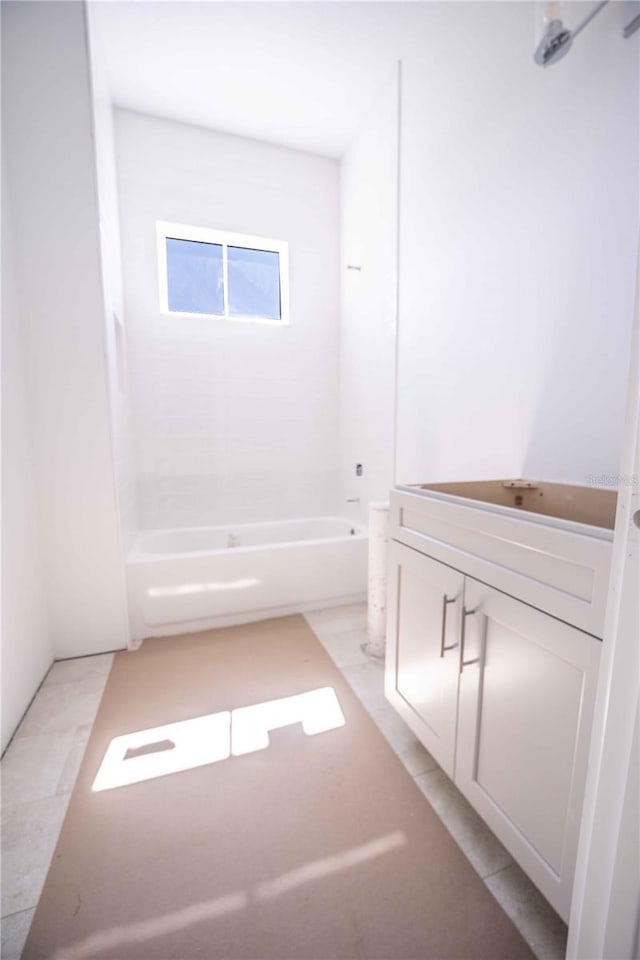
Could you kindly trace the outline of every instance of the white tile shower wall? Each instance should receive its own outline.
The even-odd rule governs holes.
[[[338,319],[339,167],[337,161],[117,109],[115,127],[127,338],[135,423],[140,523],[145,528],[276,519],[333,512],[338,509]],[[155,235],[155,220],[199,225],[285,240],[289,242],[291,323],[287,327],[160,315]]]
[[[368,501],[386,499],[393,482],[397,256],[398,71],[396,67],[389,76],[361,130],[341,161],[341,358],[340,371],[341,495],[348,515],[367,521]],[[357,476],[355,466],[362,463],[362,476]],[[356,505],[345,502],[353,498],[360,500]]]
[[[87,9],[92,88],[102,265],[113,450],[121,534],[125,551],[129,546],[138,527],[136,497],[134,440],[128,376],[122,288],[122,275],[113,118],[113,113],[100,32],[96,22],[94,5],[88,4]]]

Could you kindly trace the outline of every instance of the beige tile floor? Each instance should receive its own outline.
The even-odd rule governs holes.
[[[2,944],[0,956],[5,960],[18,960],[36,907],[111,664],[111,654],[54,663],[2,760]],[[419,787],[494,896],[509,915],[540,960],[561,960],[565,955],[567,930],[564,924],[383,697],[383,665],[370,660],[361,650],[366,638],[366,605],[353,605],[308,613],[305,617]]]

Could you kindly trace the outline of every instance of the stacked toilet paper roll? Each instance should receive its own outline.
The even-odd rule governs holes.
[[[385,501],[375,501],[368,504],[369,537],[368,564],[368,638],[364,648],[367,655],[383,659],[385,650],[387,570],[388,523],[389,503]]]

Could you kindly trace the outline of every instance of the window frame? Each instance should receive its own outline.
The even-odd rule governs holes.
[[[249,322],[282,326],[290,324],[289,301],[289,277],[288,242],[262,237],[233,232],[161,221],[156,221],[160,313],[164,316],[180,317],[194,319],[211,319],[245,323]],[[166,239],[185,240],[213,244],[222,246],[224,313],[218,314],[170,310],[169,303]],[[249,315],[230,315],[228,304],[228,246],[277,253],[279,258],[280,305],[280,319],[268,317]]]

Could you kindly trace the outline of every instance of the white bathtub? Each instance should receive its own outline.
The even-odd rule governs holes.
[[[176,634],[235,624],[332,605],[359,602],[365,600],[367,585],[367,536],[365,528],[340,517],[321,517],[298,520],[219,527],[148,531],[138,534],[127,560],[127,581],[132,638],[135,643],[146,637]]]

